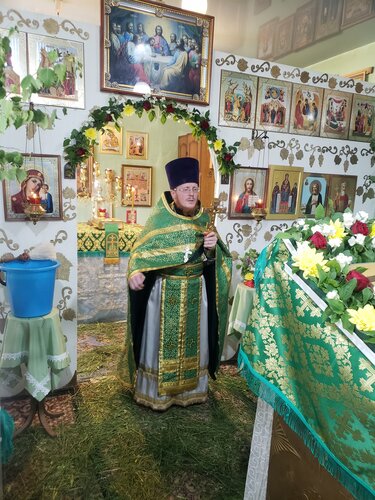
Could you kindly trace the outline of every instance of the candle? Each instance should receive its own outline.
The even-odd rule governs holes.
[[[263,201],[262,199],[258,199],[256,203],[256,208],[263,208]]]
[[[41,200],[41,199],[36,193],[32,192],[31,196],[28,199],[29,203],[35,205],[40,204]]]
[[[98,208],[98,213],[99,217],[104,218],[106,217],[106,209],[104,208]]]
[[[135,187],[133,187],[131,188],[132,194],[132,210],[134,207],[135,191],[136,191]]]

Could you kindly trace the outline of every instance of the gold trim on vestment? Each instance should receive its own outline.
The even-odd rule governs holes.
[[[160,401],[153,398],[148,397],[144,395],[140,396],[135,392],[134,399],[138,404],[149,407],[154,410],[166,410],[174,405],[185,407],[193,404],[197,404],[206,402],[208,398],[207,392],[202,393],[198,393],[193,396],[186,397],[182,398],[171,397],[165,401]],[[180,395],[183,396],[183,394]]]
[[[198,232],[203,234],[204,229],[201,225],[195,224],[174,224],[176,225],[171,225],[167,227],[162,227],[146,233],[142,238],[138,238],[134,244],[132,248],[132,255],[136,249],[142,244],[146,242],[154,237],[158,235],[162,232],[163,234],[167,234],[175,232],[188,231],[194,230]],[[190,219],[192,218],[187,218]]]
[[[144,376],[152,379],[156,380],[158,375],[158,371],[155,369],[148,367],[147,368],[144,364],[140,364],[138,369],[142,371]],[[203,376],[208,375],[208,367],[206,366],[207,367],[199,368],[199,377]]]

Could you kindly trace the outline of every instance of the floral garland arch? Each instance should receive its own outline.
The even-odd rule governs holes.
[[[107,124],[113,123],[116,129],[120,130],[122,120],[135,114],[139,117],[146,113],[150,121],[158,118],[163,125],[168,119],[176,121],[183,121],[191,128],[193,136],[198,138],[203,135],[206,137],[209,148],[215,153],[220,174],[232,174],[238,166],[233,160],[240,143],[236,142],[232,145],[227,145],[224,139],[218,137],[216,128],[210,124],[209,111],[203,114],[196,108],[190,109],[185,105],[179,104],[163,97],[145,96],[138,100],[127,99],[123,100],[111,97],[107,105],[100,108],[96,107],[90,111],[88,119],[79,130],[73,129],[69,138],[65,139],[63,143],[65,160],[75,167],[93,155],[93,146],[98,144],[96,140],[98,131],[102,131]]]

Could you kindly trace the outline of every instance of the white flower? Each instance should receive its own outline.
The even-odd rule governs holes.
[[[355,219],[352,213],[350,212],[344,212],[343,215],[343,223],[346,228],[349,228],[354,224],[355,220]]]
[[[342,243],[342,239],[340,238],[332,238],[328,240],[328,244],[334,249],[334,248],[338,248],[341,244]]]
[[[367,213],[363,211],[360,211],[356,214],[355,219],[364,223],[366,223],[369,217],[368,213]]]
[[[299,218],[301,219],[297,219],[296,222],[296,224],[299,226],[304,226],[305,224],[305,219]]]
[[[353,236],[348,240],[349,245],[353,247],[355,244],[363,245],[365,240],[366,236],[362,234],[357,234]]]
[[[375,237],[373,238],[372,239],[372,247],[375,248]]]
[[[308,230],[309,229],[309,225],[307,224],[305,224],[302,229],[304,230]]]
[[[311,227],[312,234],[313,233],[318,232],[322,233],[322,228],[324,227],[320,224],[317,224]]]
[[[357,244],[363,245],[366,237],[366,235],[362,234],[356,234],[355,237],[356,235]]]
[[[324,236],[328,236],[336,234],[335,233],[335,228],[331,225],[327,224],[323,224],[321,227],[321,232]]]
[[[328,292],[326,296],[328,298],[326,299],[334,300],[332,299],[337,299],[339,296],[338,292],[336,290],[332,290]]]
[[[342,270],[346,265],[352,264],[351,263],[353,259],[353,257],[352,256],[348,256],[342,253],[339,253],[335,258],[335,259],[339,264]]]

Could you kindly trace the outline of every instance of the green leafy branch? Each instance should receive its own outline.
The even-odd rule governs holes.
[[[33,94],[37,93],[42,89],[47,89],[63,83],[66,76],[66,68],[64,64],[56,63],[58,58],[58,54],[56,50],[48,51],[49,68],[39,68],[36,75],[27,75],[20,81],[21,95],[14,95],[18,90],[14,84],[8,91],[6,85],[6,75],[7,59],[11,50],[10,37],[18,30],[12,27],[9,31],[9,36],[0,36],[0,134],[5,132],[8,128],[13,126],[17,129],[28,124],[34,124],[44,129],[52,128],[56,117],[56,111],[54,110],[49,114],[35,108],[32,104],[25,106],[30,100]],[[5,179],[17,179],[20,183],[26,176],[26,172],[22,169],[23,159],[22,155],[17,152],[6,152],[0,148],[0,180]]]
[[[218,137],[217,130],[210,122],[209,111],[203,114],[196,108],[190,109],[174,101],[161,97],[146,96],[137,100],[128,99],[124,101],[113,98],[109,99],[108,105],[98,108],[93,108],[90,113],[88,119],[79,130],[75,129],[71,132],[70,137],[65,139],[63,145],[66,160],[75,167],[92,155],[92,148],[97,142],[96,132],[103,133],[107,124],[112,123],[119,130],[122,124],[123,119],[134,114],[140,118],[145,114],[151,122],[158,118],[163,125],[169,119],[179,122],[183,121],[191,128],[193,136],[198,138],[202,136],[206,137],[209,148],[215,152],[221,174],[232,174],[238,166],[234,161],[234,157],[237,152],[240,143],[236,142],[232,145],[227,145],[225,140]]]

